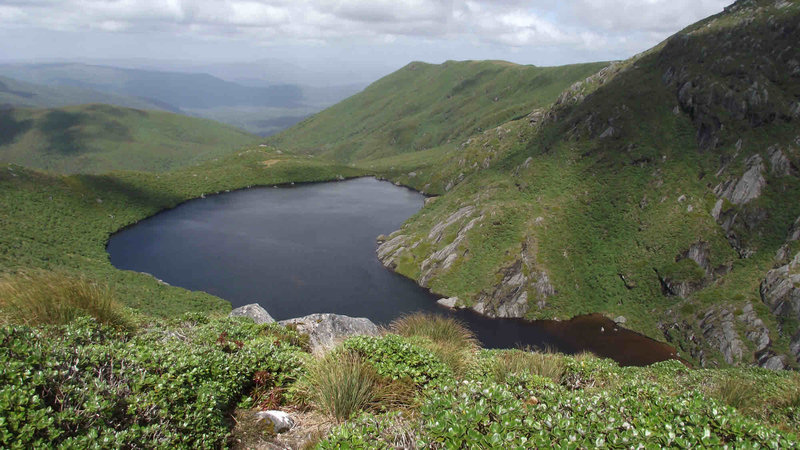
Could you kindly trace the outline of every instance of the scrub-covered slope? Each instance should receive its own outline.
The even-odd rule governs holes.
[[[551,103],[565,87],[601,69],[606,63],[597,63],[555,67],[522,66],[500,61],[450,61],[440,65],[413,62],[402,69],[374,83],[360,93],[308,119],[271,139],[271,143],[283,148],[305,153],[326,155],[341,161],[372,159],[456,144],[471,135],[528,113],[533,109]]]
[[[15,163],[35,168],[64,173],[96,173],[114,170],[132,170],[163,171],[214,158],[256,141],[257,137],[230,126],[204,119],[199,119],[158,111],[146,111],[99,104],[49,109],[12,109],[0,110],[0,162]]]
[[[758,364],[772,368],[796,366],[800,353],[799,227],[800,213],[800,45],[800,2],[739,1],[722,13],[690,26],[650,51],[604,69],[564,91],[552,106],[471,137],[432,167],[421,160],[395,159],[396,170],[387,172],[396,179],[425,191],[445,193],[382,243],[377,253],[385,264],[443,295],[458,296],[460,304],[492,316],[563,319],[579,313],[600,312],[626,320],[628,326],[679,346],[683,357],[700,364]]]

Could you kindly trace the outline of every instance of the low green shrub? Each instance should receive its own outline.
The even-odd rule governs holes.
[[[255,383],[255,373],[269,373],[273,384],[285,387],[301,374],[299,348],[263,336],[263,327],[234,320],[210,320],[205,324],[181,327],[156,325],[145,328],[133,335],[126,334],[87,318],[80,318],[70,325],[38,328],[23,326],[8,326],[0,329],[0,435],[0,447],[38,448],[51,447],[87,448],[91,447],[128,448],[143,446],[215,448],[225,445],[229,432],[229,412]]]
[[[643,380],[629,384],[619,390],[569,390],[534,378],[518,377],[505,384],[472,381],[440,386],[430,391],[421,409],[420,446],[428,448],[477,448],[626,447],[630,446],[659,447],[682,447],[761,446],[780,448],[796,445],[796,438],[743,417],[734,410],[716,403],[696,392],[682,394],[675,397],[664,395],[655,387]]]
[[[347,339],[343,344],[341,348],[357,353],[367,362],[374,367],[379,375],[395,380],[407,380],[419,387],[423,387],[432,382],[447,379],[453,376],[448,367],[432,352],[420,344],[420,340],[406,338],[396,335],[391,334],[381,337],[358,336]]]
[[[131,328],[133,324],[131,316],[124,308],[115,301],[113,293],[108,286],[79,277],[57,272],[32,271],[0,276],[0,315],[4,316],[4,322],[33,325],[66,325],[81,316],[89,316],[103,324],[119,328]]]
[[[333,429],[327,437],[317,445],[317,449],[356,449],[360,448],[381,449],[417,449],[417,441],[418,427],[416,422],[409,419],[407,415],[401,412],[393,412],[380,415],[366,413]]]

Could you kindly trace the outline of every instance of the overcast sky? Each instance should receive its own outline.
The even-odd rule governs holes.
[[[54,59],[115,60],[137,59],[160,60],[159,64],[237,62],[274,59],[312,70],[357,73],[372,79],[415,60],[438,62],[450,59],[502,59],[524,64],[549,65],[626,58],[650,47],[689,24],[722,10],[732,0],[481,0],[467,1],[445,0],[0,0],[0,60],[47,60]]]

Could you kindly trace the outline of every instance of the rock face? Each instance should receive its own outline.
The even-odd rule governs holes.
[[[703,336],[710,345],[720,351],[726,363],[731,364],[750,361],[759,366],[775,370],[785,369],[783,358],[772,351],[769,331],[762,320],[757,316],[752,304],[748,303],[736,315],[727,308],[723,307],[709,309],[704,315],[700,323]],[[745,355],[746,346],[742,334],[752,345],[753,350],[752,359]],[[706,366],[707,362],[705,358],[701,357],[701,364]]]
[[[797,173],[797,169],[782,151],[778,145],[774,145],[768,148],[768,155],[771,167],[770,172],[776,176],[789,176]]]
[[[715,193],[719,197],[726,198],[732,203],[736,205],[744,204],[760,196],[762,190],[767,183],[763,175],[764,167],[763,160],[759,154],[753,154],[745,163],[747,168],[743,175],[738,179],[733,179],[719,185],[715,189]]]
[[[533,295],[537,307],[544,310],[547,298],[556,293],[546,272],[537,268],[534,251],[535,245],[530,240],[524,242],[519,256],[513,263],[500,271],[503,280],[491,290],[480,293],[472,309],[479,313],[490,317],[501,318],[523,318],[530,308],[530,295]]]
[[[738,363],[742,358],[744,345],[735,329],[734,319],[734,315],[726,309],[717,310],[712,308],[704,316],[700,323],[704,338],[712,346],[720,351],[726,363],[731,364]]]
[[[350,336],[361,335],[375,336],[380,333],[379,327],[367,318],[355,318],[343,315],[333,314],[318,314],[281,321],[281,325],[287,326],[291,325],[295,326],[298,332],[308,334],[312,351],[318,353],[333,347],[340,341]]]
[[[282,411],[275,410],[259,411],[255,414],[258,421],[267,421],[272,424],[273,430],[276,433],[283,433],[290,430],[294,425],[294,421],[290,416],[290,415]]]
[[[271,323],[276,322],[265,309],[258,304],[253,303],[235,309],[228,315],[231,317],[248,317],[254,320],[258,324]]]
[[[762,300],[774,315],[791,320],[800,320],[800,252],[789,263],[769,271],[759,287]],[[790,350],[800,363],[800,331],[791,337]]]

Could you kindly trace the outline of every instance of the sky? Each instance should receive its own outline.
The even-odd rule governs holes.
[[[305,70],[330,79],[330,84],[369,81],[414,61],[438,63],[448,60],[495,59],[544,66],[593,61],[624,59],[649,48],[689,24],[720,11],[732,0],[476,0],[468,1],[446,0],[0,0],[0,61],[47,61],[56,60],[107,61],[129,66],[220,71],[227,65],[230,76],[248,77],[254,70],[230,70],[231,65],[283,65],[283,77]]]

